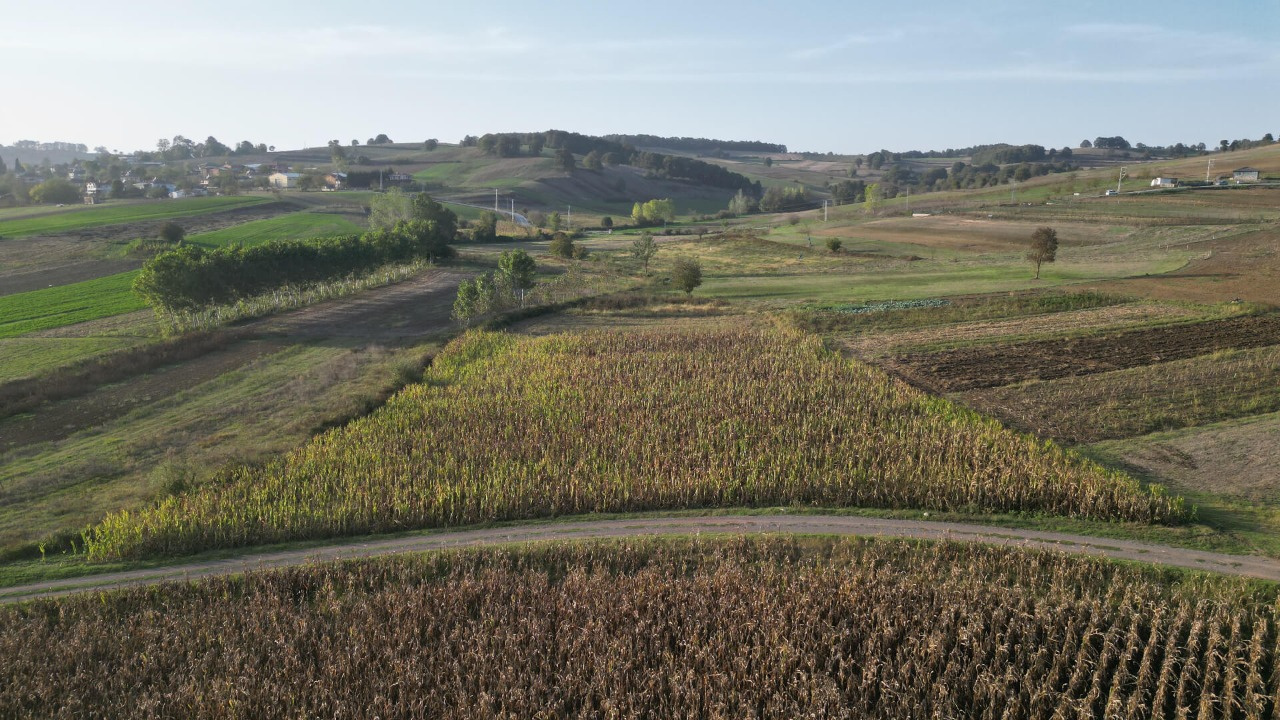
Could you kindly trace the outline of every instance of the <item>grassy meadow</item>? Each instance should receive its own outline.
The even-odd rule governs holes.
[[[219,230],[191,235],[186,238],[186,242],[207,248],[219,247],[237,244],[245,246],[264,244],[268,242],[337,235],[357,234],[366,231],[367,227],[356,223],[346,215],[304,211],[239,224]]]

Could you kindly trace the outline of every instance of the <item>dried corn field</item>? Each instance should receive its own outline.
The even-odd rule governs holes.
[[[1194,577],[1058,554],[947,543],[771,538],[529,546],[518,550],[465,551],[313,567],[40,602],[0,611],[0,715],[5,717],[216,718],[328,717],[333,718],[931,718],[1274,718],[1280,704],[1276,589],[1216,578]]]
[[[218,547],[580,513],[733,506],[814,505],[1044,513],[1105,520],[1176,522],[1185,516],[1181,501],[1036,439],[1006,431],[996,422],[910,388],[875,369],[833,356],[816,337],[791,331],[725,330],[683,333],[665,331],[565,334],[530,339],[499,333],[470,332],[441,353],[423,381],[393,398],[383,409],[263,467],[240,469],[199,491],[165,499],[149,510],[112,515],[87,535],[92,559],[183,553]]]

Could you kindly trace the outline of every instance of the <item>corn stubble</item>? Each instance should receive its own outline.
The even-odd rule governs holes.
[[[165,499],[149,509],[112,515],[86,535],[91,559],[186,553],[209,548],[582,513],[735,506],[813,505],[1041,513],[1104,520],[1175,523],[1187,516],[1182,501],[1046,443],[1005,430],[997,423],[890,379],[878,370],[830,355],[816,337],[785,330],[729,330],[697,333],[653,332],[566,334],[531,339],[491,332],[469,332],[440,354],[420,385],[410,386],[375,414],[327,434],[266,467],[240,469],[194,493]]]
[[[50,601],[0,612],[0,715],[8,717],[128,717],[777,718],[1275,718],[1278,704],[1276,591],[1235,581],[1179,576],[1060,554],[947,543],[770,538],[551,545],[514,550],[463,551],[311,567]]]

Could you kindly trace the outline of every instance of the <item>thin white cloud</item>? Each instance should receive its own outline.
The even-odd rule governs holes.
[[[797,49],[790,54],[793,59],[804,60],[827,56],[852,47],[864,46],[885,43],[897,42],[905,38],[907,34],[900,30],[894,30],[886,33],[876,34],[852,34],[830,43]]]

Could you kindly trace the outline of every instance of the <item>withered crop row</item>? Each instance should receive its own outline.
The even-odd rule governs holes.
[[[831,718],[1275,718],[1279,700],[1276,591],[1235,581],[1183,576],[1066,555],[957,544],[774,538],[603,543],[456,552],[310,567],[41,602],[0,612],[0,717],[358,718]]]

